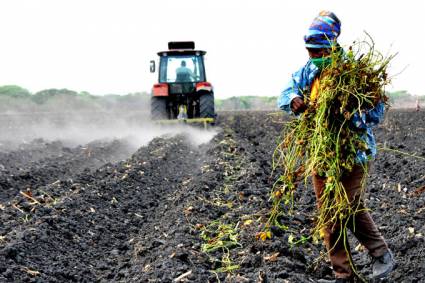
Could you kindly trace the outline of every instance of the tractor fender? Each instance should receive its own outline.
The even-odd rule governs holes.
[[[169,88],[168,84],[164,83],[157,83],[159,84],[154,84],[153,89],[152,87],[152,92],[153,96],[158,97],[170,96],[169,95]]]
[[[196,85],[195,89],[197,93],[203,92],[207,92],[212,93],[213,91],[213,87],[211,83],[207,82],[198,82]]]

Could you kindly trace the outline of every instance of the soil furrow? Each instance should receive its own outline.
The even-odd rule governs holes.
[[[315,207],[314,193],[309,182],[299,187],[295,197],[294,213],[282,215],[279,220],[286,230],[272,227],[273,236],[265,242],[255,239],[268,217],[270,190],[280,171],[272,169],[272,156],[283,124],[288,117],[264,112],[227,112],[220,114],[218,125],[219,133],[207,144],[195,146],[184,136],[153,139],[148,146],[139,149],[129,158],[124,157],[131,150],[122,142],[93,142],[90,146],[68,147],[59,142],[34,141],[13,151],[0,153],[0,264],[0,282],[172,282],[177,278],[182,282],[313,282],[320,278],[333,276],[322,245],[306,237],[313,226]],[[388,282],[423,282],[425,242],[425,196],[423,192],[425,163],[424,112],[390,111],[384,123],[375,130],[380,149],[369,179],[366,201],[376,222],[395,254],[398,265]],[[358,271],[365,277],[370,275],[370,259],[366,251],[352,239],[350,243]]]

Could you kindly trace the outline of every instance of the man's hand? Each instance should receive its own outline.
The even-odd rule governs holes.
[[[296,114],[304,112],[307,108],[307,106],[304,102],[302,98],[299,97],[295,97],[291,102],[291,110]]]

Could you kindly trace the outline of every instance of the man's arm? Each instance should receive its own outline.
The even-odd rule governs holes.
[[[352,124],[355,128],[360,129],[365,129],[369,128],[378,124],[382,121],[384,117],[385,107],[383,102],[381,101],[373,108],[372,109],[364,110],[361,114],[357,112],[353,115],[352,122]]]
[[[282,91],[277,103],[279,108],[288,113],[292,113],[296,114],[302,112],[307,108],[304,102],[304,97],[301,90],[302,88],[302,74],[303,68],[292,75],[291,79],[288,83],[283,91]]]
[[[191,69],[188,69],[190,76],[194,82],[195,80],[196,82],[197,77]]]

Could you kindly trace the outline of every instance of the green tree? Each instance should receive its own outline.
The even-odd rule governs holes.
[[[5,86],[0,86],[0,95],[5,96],[20,98],[26,98],[31,96],[31,94],[28,90],[16,85],[3,85]]]
[[[32,96],[33,101],[39,104],[42,104],[54,97],[61,96],[70,97],[74,97],[78,96],[78,93],[74,91],[66,89],[47,89],[38,92],[34,94],[33,98]]]

